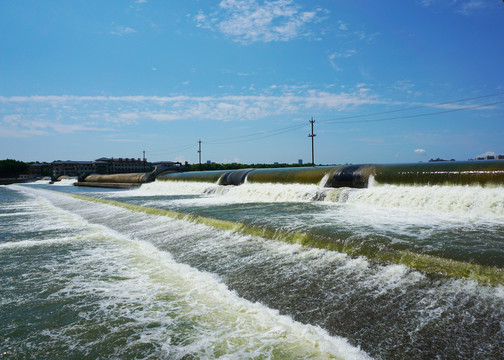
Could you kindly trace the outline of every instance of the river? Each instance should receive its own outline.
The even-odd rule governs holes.
[[[74,187],[69,179],[51,186],[42,180],[34,184],[0,186],[0,307],[0,358],[239,359],[491,359],[504,358],[504,192],[501,186],[423,186],[381,185],[371,181],[367,189],[330,189],[308,184],[245,183],[239,186],[222,186],[207,182],[181,181],[155,181],[132,191]]]

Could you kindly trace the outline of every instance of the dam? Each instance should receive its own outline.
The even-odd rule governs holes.
[[[50,184],[45,180],[29,184],[0,186],[0,214],[4,231],[0,236],[0,256],[3,314],[3,338],[10,339],[3,347],[12,354],[25,354],[27,342],[34,358],[85,358],[97,353],[116,358],[148,357],[169,358],[373,359],[502,359],[504,352],[504,209],[503,162],[494,161],[403,164],[370,164],[272,169],[248,169],[217,171],[122,175],[115,178],[99,175],[78,180],[98,186],[73,186],[74,178]],[[103,188],[99,185],[134,184],[129,188]],[[26,312],[33,314],[27,327]]]
[[[504,161],[487,161],[445,162],[402,164],[374,164],[289,168],[225,170],[177,173],[160,173],[155,179],[159,181],[182,181],[215,183],[219,185],[232,185],[237,186],[248,183],[313,184],[323,187],[334,188],[348,187],[353,188],[368,188],[370,180],[380,184],[403,185],[463,185],[500,186],[504,184]]]
[[[92,174],[84,177],[73,185],[91,187],[120,188],[125,189],[139,187],[143,184],[155,181],[168,181],[199,182],[212,183],[225,186],[238,186],[246,183],[312,184],[328,188],[367,188],[370,182],[381,184],[402,185],[463,185],[500,186],[504,184],[504,161],[500,160],[488,161],[444,162],[398,164],[369,164],[334,166],[279,168],[271,168],[180,172],[171,170],[165,171],[158,169],[150,173],[115,174],[107,175]]]

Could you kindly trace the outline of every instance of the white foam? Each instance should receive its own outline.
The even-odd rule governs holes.
[[[26,212],[18,211],[16,212],[12,212],[0,214],[0,217],[7,217],[20,216],[33,214],[35,212]]]
[[[157,181],[152,183],[144,184],[138,189],[126,192],[116,192],[108,194],[115,197],[128,196],[148,196],[165,195],[169,196],[178,195],[199,195],[199,198],[193,202],[198,202],[202,201],[201,197],[208,199],[206,204],[213,203],[261,202],[289,202],[310,201],[317,198],[320,192],[327,191],[315,185],[291,184],[268,184],[248,183],[238,186],[224,186],[202,182],[164,181]],[[192,201],[184,198],[182,201]]]
[[[49,184],[51,180],[49,179],[40,179],[42,180],[37,180],[30,183],[26,183],[25,185],[36,184],[34,185],[45,184]]]
[[[500,188],[485,188],[477,186],[404,186],[387,185],[364,189],[335,189],[328,193],[327,201],[385,209],[407,209],[439,212],[465,216],[481,219],[487,219],[504,218],[504,190]]]
[[[138,335],[122,349],[117,349],[116,357],[120,357],[140,342],[162,344],[158,349],[160,357],[188,354],[200,358],[240,358],[273,357],[280,353],[287,358],[335,358],[358,359],[369,358],[366,354],[342,338],[330,336],[326,331],[314,326],[301,324],[263,305],[245,300],[232,291],[216,276],[176,262],[169,254],[144,241],[136,240],[125,233],[121,234],[101,225],[94,225],[82,219],[80,223],[69,221],[66,225],[87,242],[86,246],[74,254],[70,264],[58,266],[58,271],[65,271],[54,276],[70,281],[67,286],[50,296],[55,298],[68,297],[84,297],[97,306],[85,306],[79,315],[86,321],[104,321],[98,325],[108,328],[110,334],[133,331]],[[78,210],[82,215],[111,219],[131,215],[137,217],[147,225],[151,222],[158,223],[160,217],[139,214],[106,205],[81,201],[67,196],[30,189],[30,193],[43,196],[58,205]],[[46,335],[54,339],[71,339],[77,333],[84,330],[80,324],[73,323],[62,329],[46,329]],[[44,243],[28,240],[16,246],[55,245],[68,239],[46,239]],[[196,227],[183,226],[189,231],[208,235],[208,228],[200,224]],[[186,324],[188,331],[185,335],[171,333],[179,324]],[[185,341],[174,344],[169,343],[171,335],[188,337]],[[163,218],[169,224],[182,227],[184,222]],[[132,319],[126,323],[116,322],[121,318]],[[230,232],[211,230],[218,233],[230,236]],[[251,236],[243,241],[256,241]],[[150,329],[152,323],[161,324]],[[61,221],[66,221],[70,218],[64,216]],[[58,209],[62,214],[68,211]]]
[[[29,248],[37,246],[48,246],[58,244],[68,243],[68,242],[77,239],[73,237],[63,237],[61,238],[56,238],[40,240],[30,240],[12,241],[0,243],[0,250],[6,249],[25,248]]]
[[[137,196],[170,195],[196,195],[196,197],[181,199],[176,201],[170,200],[173,204],[192,206],[208,206],[214,204],[234,203],[309,202],[325,199],[325,203],[346,203],[361,207],[380,209],[406,209],[438,212],[470,217],[474,219],[487,219],[491,221],[496,218],[504,219],[504,192],[502,187],[458,186],[414,186],[376,185],[371,177],[369,188],[363,189],[340,188],[336,189],[322,187],[315,185],[291,184],[252,184],[248,183],[238,186],[222,186],[199,182],[177,182],[157,181],[153,183],[142,185],[141,189],[119,193],[111,193],[110,196]]]
[[[69,186],[73,186],[74,183],[77,182],[77,179],[63,179],[63,180],[55,182],[51,185],[56,186],[64,186],[68,187]]]
[[[112,298],[105,299],[100,309],[105,312],[118,312],[117,301],[122,302],[135,304],[141,301],[144,305],[144,309],[126,313],[137,321],[149,322],[155,320],[167,324],[182,321],[192,323],[195,328],[188,345],[168,347],[169,351],[177,353],[200,354],[204,358],[214,358],[216,348],[222,348],[224,358],[263,356],[274,349],[283,351],[293,357],[304,357],[329,358],[334,356],[342,358],[368,358],[363,352],[351,346],[343,339],[329,336],[326,332],[316,327],[297,323],[288,317],[279,315],[277,311],[269,309],[257,303],[251,303],[238,297],[212,274],[200,272],[186,265],[176,263],[167,253],[161,252],[151,245],[143,242],[132,242],[124,239],[127,243],[111,252],[103,253],[103,249],[98,249],[90,254],[97,264],[101,273],[111,273],[124,279],[118,284],[98,284],[93,278],[79,279],[68,291],[73,291],[77,288],[89,291],[114,294]],[[156,299],[162,298],[162,294],[168,294],[175,303],[178,314],[173,313],[172,305]],[[157,341],[155,334],[144,334],[144,340]],[[122,267],[108,262],[126,261]],[[172,314],[167,318],[162,309]]]
[[[140,188],[127,192],[133,196],[144,196],[167,195],[198,195],[205,194],[205,192],[212,192],[220,186],[206,182],[175,181],[156,181],[151,183],[142,184]]]
[[[409,286],[425,279],[425,275],[417,271],[413,271],[404,265],[398,265],[392,264],[381,268],[373,275],[366,279],[366,282],[371,283],[380,290],[375,295],[382,295],[394,289],[401,289],[406,292]]]

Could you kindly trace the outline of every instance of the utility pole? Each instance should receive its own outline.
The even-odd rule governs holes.
[[[146,163],[145,150],[143,150],[143,170],[145,173],[146,169]]]
[[[199,150],[197,151],[199,155],[199,169],[201,172],[201,145],[202,141],[200,139],[198,142],[199,146]]]
[[[315,121],[312,116],[311,121],[309,121],[311,125],[311,134],[308,135],[308,137],[311,137],[312,153],[312,166],[315,167],[314,156],[314,136],[315,138],[316,134],[314,134],[314,125]]]

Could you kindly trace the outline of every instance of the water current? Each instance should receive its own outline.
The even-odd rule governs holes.
[[[239,359],[493,359],[504,358],[504,190],[500,187],[452,186],[396,186],[371,184],[367,189],[328,189],[313,185],[248,184],[224,187],[208,183],[186,182],[156,182],[142,185],[139,189],[118,191],[75,187],[69,179],[54,186],[43,182],[0,187],[0,339],[0,358]]]

